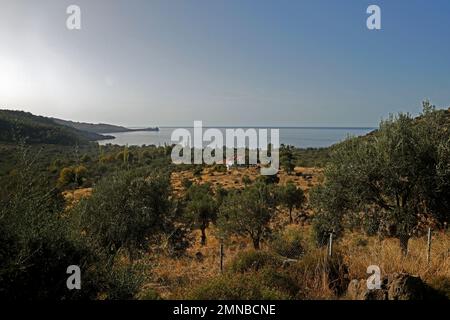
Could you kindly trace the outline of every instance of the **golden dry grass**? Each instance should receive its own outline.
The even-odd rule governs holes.
[[[426,237],[416,238],[411,238],[409,242],[408,254],[405,258],[401,253],[398,241],[397,239],[380,239],[377,237],[367,237],[363,235],[354,233],[345,235],[341,241],[337,244],[336,249],[343,253],[345,258],[345,263],[348,265],[351,278],[367,278],[366,270],[369,265],[375,265],[379,266],[383,274],[389,274],[395,272],[405,272],[411,274],[420,276],[423,280],[428,281],[440,276],[450,277],[450,235],[442,232],[435,232],[432,237],[431,258],[430,263],[427,262],[427,241]]]
[[[201,247],[200,240],[200,232],[197,230],[193,231],[194,242],[184,256],[175,258],[163,253],[150,258],[152,267],[152,281],[149,285],[157,290],[161,297],[166,298],[181,298],[194,286],[204,281],[220,274],[220,241],[215,235],[215,229],[212,225],[207,231],[207,244]],[[238,252],[247,248],[251,247],[250,241],[244,238],[235,238],[228,241],[224,246],[224,255],[223,262],[225,267],[235,256]],[[199,252],[202,256],[199,258]]]
[[[396,272],[406,272],[410,274],[420,276],[425,282],[430,283],[435,279],[442,277],[450,278],[450,234],[434,233],[430,265],[426,260],[426,238],[414,238],[410,240],[408,257],[403,257],[397,239],[387,239],[381,240],[376,237],[367,237],[357,233],[348,233],[334,245],[334,250],[343,256],[343,264],[348,267],[349,279],[365,279],[369,276],[366,272],[368,265],[378,265],[382,272],[382,276]],[[163,255],[155,257],[151,287],[155,288],[163,298],[173,298],[177,299],[185,297],[192,288],[207,280],[220,275],[220,269],[219,242],[214,235],[213,226],[208,233],[208,244],[202,248],[199,243],[199,233],[197,233],[196,243],[187,252],[186,256],[179,258],[172,258]],[[302,233],[304,239],[307,252],[292,268],[292,275],[302,289],[302,294],[297,298],[304,299],[333,299],[337,298],[329,287],[327,275],[323,272],[326,259],[326,248],[315,248],[311,238],[311,226],[290,225],[287,227]],[[235,238],[225,245],[225,254],[224,263],[226,268],[238,252],[251,248],[251,242],[245,238]],[[203,260],[196,259],[196,252],[202,252]],[[270,250],[266,244],[262,250]]]
[[[69,190],[62,192],[62,194],[66,202],[66,209],[69,209],[76,205],[81,199],[89,197],[92,193],[92,188],[79,188],[81,189]]]

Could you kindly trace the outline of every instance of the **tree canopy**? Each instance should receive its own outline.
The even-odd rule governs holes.
[[[256,182],[250,186],[242,190],[230,192],[220,207],[220,214],[218,220],[219,227],[224,234],[235,234],[247,236],[251,238],[255,249],[260,249],[260,242],[270,231],[269,223],[274,216],[276,211],[276,194],[274,186],[260,182]]]
[[[312,201],[318,212],[319,218],[329,217],[328,221],[335,220],[331,227],[337,230],[342,217],[349,214],[360,214],[371,210],[376,212],[380,229],[389,228],[392,235],[399,238],[402,250],[406,253],[408,240],[417,229],[420,216],[434,218],[439,222],[448,221],[449,215],[450,183],[449,174],[449,132],[445,122],[445,113],[437,110],[426,101],[423,106],[423,112],[419,118],[415,119],[410,114],[399,114],[381,122],[379,130],[365,137],[351,138],[336,146],[325,172],[325,183],[315,189],[312,195]]]

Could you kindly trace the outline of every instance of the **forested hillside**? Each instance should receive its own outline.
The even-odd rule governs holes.
[[[37,116],[27,112],[8,110],[0,110],[0,141],[5,142],[18,142],[22,141],[28,143],[37,143],[54,144],[67,145],[86,144],[91,141],[113,138],[95,133],[79,130],[55,123],[52,119],[41,116]]]
[[[102,134],[107,133],[129,132],[134,131],[159,131],[159,127],[154,127],[134,129],[128,128],[121,126],[114,125],[101,123],[93,123],[77,122],[65,120],[55,118],[51,118],[55,123],[73,128],[84,131]]]
[[[124,132],[131,131],[130,129],[120,126],[113,125],[101,123],[96,124],[80,122],[77,122],[52,118],[53,121],[58,124],[74,128],[78,130],[86,131],[100,134],[105,133]]]

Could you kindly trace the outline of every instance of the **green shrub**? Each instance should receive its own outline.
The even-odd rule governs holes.
[[[173,207],[169,178],[167,174],[137,170],[133,171],[119,172],[107,177],[97,184],[92,196],[80,202],[74,209],[74,215],[80,216],[80,222],[87,234],[103,248],[109,248],[111,253],[116,253],[122,248],[127,250],[131,258],[136,253],[147,248],[151,241],[157,241],[157,237],[172,230]]]
[[[267,252],[254,250],[245,251],[238,253],[238,254],[231,263],[229,268],[233,272],[239,272],[241,273],[251,271],[251,270],[256,271],[261,269],[265,267],[276,267],[281,266],[282,262],[281,258],[271,253]]]
[[[155,289],[151,288],[147,288],[143,293],[139,295],[139,299],[142,300],[162,300],[161,296],[158,293]]]
[[[337,215],[327,212],[320,212],[315,215],[313,221],[313,236],[317,246],[326,246],[329,240],[330,233],[333,233],[333,239],[336,239],[340,237],[343,231],[342,222],[339,215]]]
[[[287,270],[280,270],[269,267],[262,269],[259,276],[263,284],[270,288],[272,288],[289,295],[289,296],[294,297],[297,295],[300,289],[296,282],[291,276]]]
[[[118,270],[113,265],[111,257],[106,254],[104,248],[98,247],[86,237],[81,235],[83,231],[79,227],[76,216],[67,216],[63,214],[63,200],[58,192],[49,188],[32,168],[22,168],[14,178],[9,180],[7,187],[0,191],[0,300],[44,300],[95,299],[106,293],[106,298],[128,298],[134,295],[139,285],[139,274],[124,273],[122,277],[118,277]],[[66,270],[69,265],[78,265],[82,271],[82,290],[68,290],[66,285],[67,275]],[[138,281],[129,281],[132,276]]]
[[[57,185],[60,189],[67,186],[72,185],[73,187],[82,186],[83,184],[86,180],[88,171],[86,167],[82,165],[78,165],[80,166],[67,167],[63,168],[60,172],[59,177],[57,181]]]
[[[298,259],[304,252],[303,243],[303,239],[298,229],[288,228],[282,232],[278,233],[274,238],[271,243],[271,247],[273,251],[274,251],[281,256],[292,259]]]
[[[300,299],[323,298],[324,285],[337,296],[342,295],[347,289],[349,282],[348,268],[344,263],[343,255],[338,252],[333,253],[332,258],[328,257],[326,252],[322,249],[313,248],[308,251],[297,261],[286,266],[284,271],[292,278],[294,282],[301,286],[301,290],[297,296]]]
[[[75,174],[73,168],[68,167],[64,167],[60,172],[59,177],[57,183],[58,187],[64,187],[71,183],[73,183],[75,180]]]
[[[82,163],[88,163],[92,161],[91,157],[87,154],[85,154],[80,158],[82,159],[80,159]]]
[[[262,280],[261,276],[256,273],[250,273],[246,274],[225,274],[209,280],[193,289],[188,295],[188,299],[203,300],[284,300],[292,297],[288,294],[266,284]]]
[[[104,298],[110,300],[127,300],[135,298],[136,294],[142,286],[143,282],[142,270],[136,265],[121,265],[120,263],[116,263],[113,267],[109,274],[104,286]]]

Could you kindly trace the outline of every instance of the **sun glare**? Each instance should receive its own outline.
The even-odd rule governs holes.
[[[28,81],[24,73],[20,63],[10,59],[4,57],[0,57],[0,96],[3,98],[16,97],[21,94],[22,90],[26,85]]]

